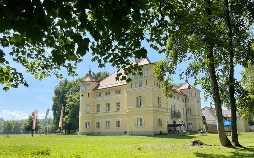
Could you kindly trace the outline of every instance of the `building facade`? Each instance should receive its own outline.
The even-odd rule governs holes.
[[[203,117],[203,122],[204,128],[210,131],[210,132],[217,133],[217,126],[214,126],[214,124],[217,124],[217,119],[216,112],[215,108],[205,106],[201,109]],[[241,132],[245,132],[249,131],[248,121],[244,120],[237,114],[237,131]],[[223,119],[231,122],[231,110],[229,109],[225,110],[222,110]],[[224,127],[225,131],[231,131],[231,126],[227,127]]]
[[[189,84],[186,79],[185,83],[178,89],[175,88],[172,92],[172,97],[166,99],[162,91],[163,86],[156,78],[153,73],[153,69],[154,63],[151,62],[146,58],[134,61],[138,64],[143,66],[143,74],[129,75],[132,81],[128,83],[125,81],[117,81],[115,78],[119,72],[124,74],[122,69],[114,73],[100,82],[96,82],[93,78],[90,70],[87,77],[80,85],[80,99],[79,128],[79,134],[104,135],[118,135],[122,134],[135,135],[152,135],[166,133],[170,131],[183,130],[189,130],[196,131],[202,127],[202,118],[200,98],[200,91]]]

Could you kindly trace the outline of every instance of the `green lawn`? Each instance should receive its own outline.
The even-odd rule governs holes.
[[[241,133],[239,136],[239,141],[246,148],[240,148],[238,149],[222,147],[219,142],[217,134],[210,134],[203,136],[196,134],[186,136],[169,134],[171,135],[166,135],[150,137],[144,136],[88,136],[80,135],[82,136],[74,135],[41,135],[37,134],[33,137],[30,135],[12,135],[8,138],[4,135],[0,135],[0,157],[18,157],[16,158],[25,157],[85,157],[85,158],[89,157],[93,158],[98,157],[122,157],[130,158],[135,157],[150,157],[154,158],[173,157],[214,157],[218,158],[222,157],[225,158],[240,157],[244,158],[249,157],[254,157],[254,132],[250,133]],[[189,141],[193,139],[198,139],[205,143],[212,145],[213,146],[202,146],[194,147],[188,146]]]

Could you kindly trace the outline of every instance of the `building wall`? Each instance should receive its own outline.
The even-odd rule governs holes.
[[[201,104],[197,102],[198,98],[200,101],[199,90],[193,88],[187,90],[199,95],[193,96],[186,96],[176,93],[172,93],[172,98],[166,99],[161,89],[163,85],[159,83],[153,74],[153,64],[149,64],[143,66],[143,75],[141,76],[131,75],[132,81],[129,83],[119,86],[96,90],[90,90],[97,86],[97,82],[82,82],[80,94],[81,96],[80,103],[79,130],[79,134],[108,135],[117,135],[121,134],[138,135],[150,135],[166,133],[168,132],[168,124],[172,124],[174,120],[179,124],[185,124],[184,128],[186,131],[189,120],[192,124],[192,130],[196,131],[198,128],[198,123],[202,123],[201,112],[199,116],[197,111],[201,108]],[[172,110],[181,113],[181,117],[172,117]],[[187,108],[191,108],[192,114],[186,116]],[[137,106],[137,98],[141,98],[141,106]],[[120,110],[116,110],[116,103],[120,101]],[[109,102],[110,106],[110,111],[106,111],[106,106]],[[116,89],[120,89],[121,93],[116,95],[115,91]],[[85,89],[84,86],[90,83],[90,89]],[[97,113],[97,104],[100,104],[100,111]],[[116,127],[116,121],[120,121],[120,127]],[[86,129],[86,122],[90,122],[90,127]],[[90,106],[90,111],[87,111],[87,106]],[[110,91],[110,96],[105,94]],[[110,125],[106,127],[110,121]],[[146,75],[145,71],[149,73]]]

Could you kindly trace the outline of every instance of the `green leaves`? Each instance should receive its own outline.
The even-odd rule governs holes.
[[[142,48],[133,52],[133,54],[136,56],[134,57],[138,59],[145,58],[147,57],[147,51],[143,46]]]

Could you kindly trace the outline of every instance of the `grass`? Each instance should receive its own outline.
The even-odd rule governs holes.
[[[203,136],[196,134],[186,136],[170,134],[171,135],[164,135],[151,137],[145,136],[100,136],[56,135],[41,135],[37,134],[32,137],[29,135],[12,135],[8,138],[4,135],[0,135],[0,157],[52,157],[67,158],[71,157],[76,158],[82,158],[84,157],[89,158],[101,157],[103,158],[108,157],[112,158],[117,157],[125,158],[142,157],[150,157],[154,158],[173,157],[175,158],[180,157],[215,157],[217,158],[222,157],[226,158],[237,157],[254,157],[254,133],[241,133],[239,136],[239,142],[246,148],[229,148],[220,146],[217,134],[210,134]],[[198,139],[205,143],[212,145],[213,146],[200,146],[194,147],[188,146],[189,141],[193,139]]]

